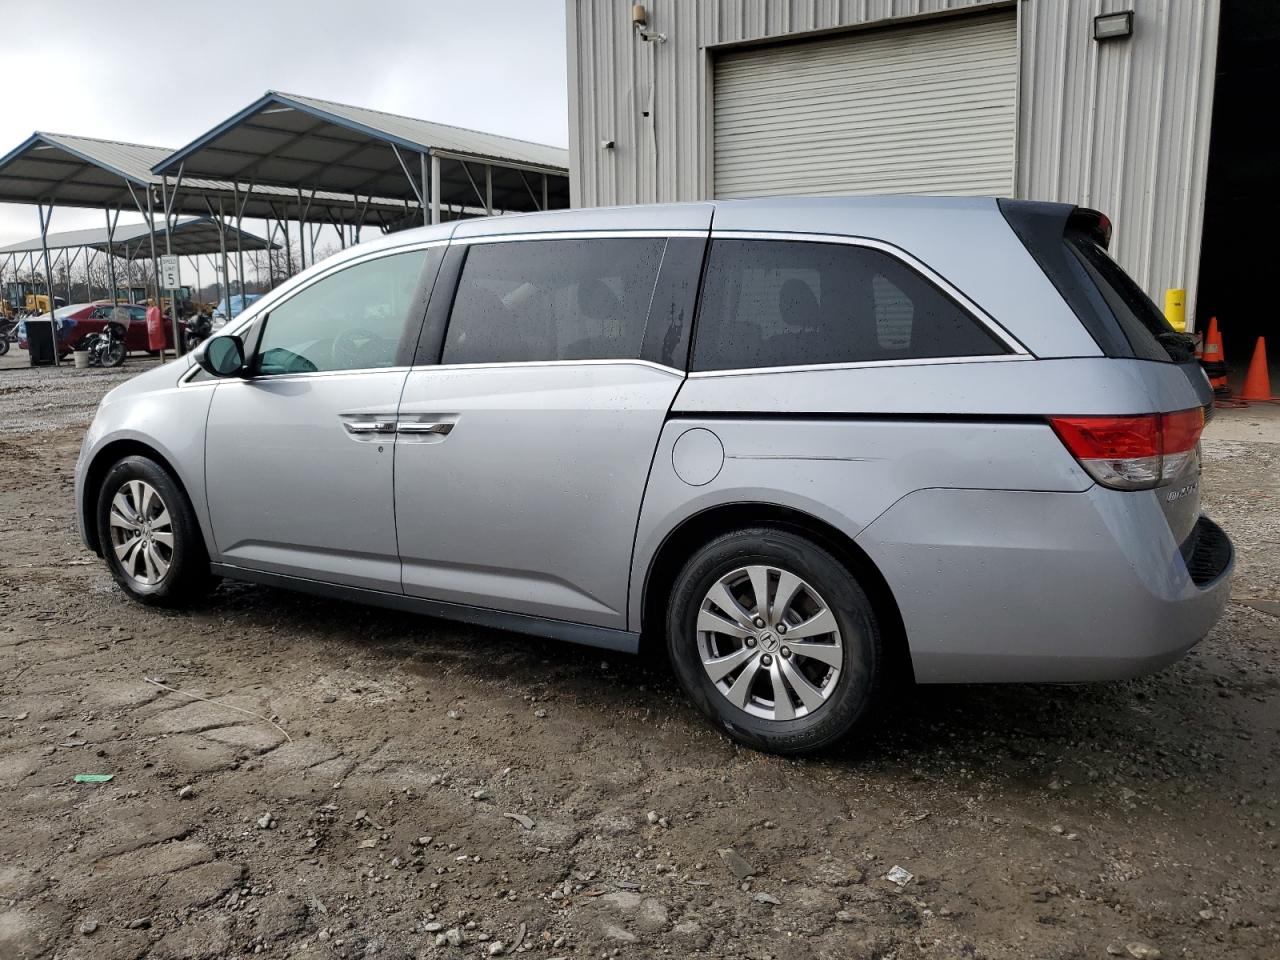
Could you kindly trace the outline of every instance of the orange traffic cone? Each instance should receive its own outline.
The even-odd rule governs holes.
[[[1248,401],[1268,401],[1272,398],[1265,347],[1265,339],[1260,336],[1257,341],[1239,398]]]
[[[1225,391],[1228,389],[1226,361],[1216,316],[1211,318],[1208,332],[1204,342],[1202,361],[1205,371],[1215,392]]]

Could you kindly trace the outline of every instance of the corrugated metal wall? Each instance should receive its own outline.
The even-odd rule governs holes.
[[[1188,287],[1188,317],[1194,308],[1207,163],[1219,0],[1015,0],[1019,11],[1020,73],[1017,174],[1018,196],[1075,202],[1102,208],[1117,223],[1113,253],[1159,303],[1168,286]],[[648,3],[650,29],[667,34],[667,43],[642,42],[634,33],[628,0],[568,0],[568,20],[572,197],[575,206],[701,199],[709,196],[711,47],[810,32],[962,12],[993,5],[993,0],[658,0]],[[1099,44],[1091,40],[1094,14],[1134,8],[1134,37]]]
[[[1187,317],[1193,315],[1204,207],[1219,14],[1219,0],[1025,0],[1021,5],[1022,54],[1019,147],[1019,196],[1068,201],[1104,210],[1116,224],[1111,252],[1161,306],[1166,287],[1187,287]],[[1134,8],[1135,32],[1128,40],[1096,43],[1091,40],[1094,14]]]

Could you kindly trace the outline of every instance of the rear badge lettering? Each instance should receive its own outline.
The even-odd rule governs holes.
[[[1166,502],[1171,503],[1175,502],[1196,491],[1198,487],[1198,480],[1187,484],[1176,490],[1169,492],[1166,496]]]

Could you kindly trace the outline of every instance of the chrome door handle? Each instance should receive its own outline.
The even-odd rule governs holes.
[[[358,418],[343,418],[343,425],[347,432],[354,435],[390,435],[395,433],[397,428],[397,421],[390,419],[372,418],[368,419]]]
[[[398,425],[397,432],[402,434],[413,435],[432,435],[447,436],[452,430],[455,424],[450,421],[433,422],[407,421],[401,420]]]

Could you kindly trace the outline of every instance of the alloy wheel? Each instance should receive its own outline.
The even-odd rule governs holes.
[[[843,643],[838,623],[828,604],[810,584],[790,571],[771,565],[754,565],[737,568],[718,579],[707,592],[698,610],[697,641],[703,667],[719,693],[735,706],[756,717],[783,722],[807,716],[826,704],[839,683],[843,659]]]
[[[111,502],[109,517],[112,547],[125,574],[141,585],[154,586],[164,579],[172,565],[175,540],[170,513],[156,488],[144,480],[132,479],[123,483]]]

